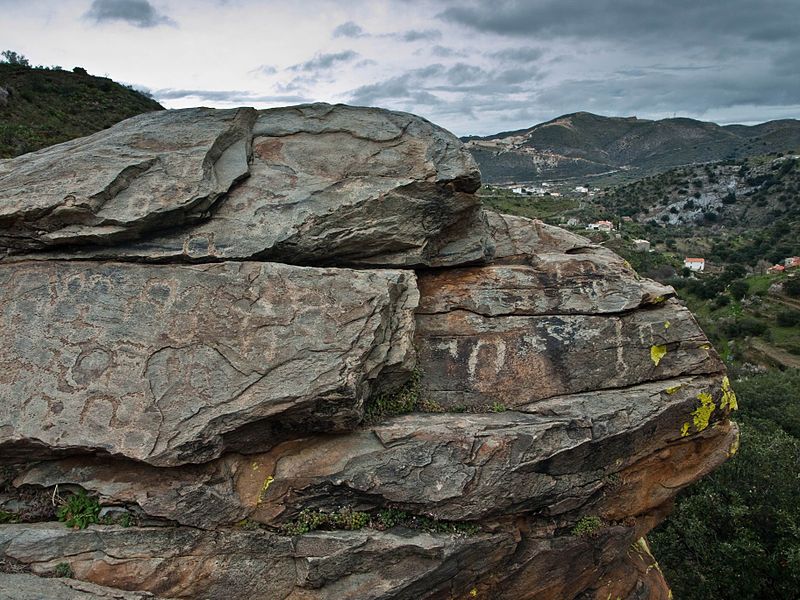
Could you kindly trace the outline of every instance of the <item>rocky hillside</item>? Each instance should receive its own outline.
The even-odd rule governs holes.
[[[0,63],[0,158],[9,158],[104,129],[122,120],[141,113],[164,109],[156,101],[131,88],[119,84],[107,78],[89,75],[84,69],[76,68],[72,72],[54,68],[31,67],[20,64]]]
[[[531,128],[484,137],[463,138],[480,167],[484,181],[491,182],[530,181],[586,176],[623,170],[644,175],[665,170],[674,166],[706,162],[800,148],[800,120],[773,121],[754,126],[733,125],[725,126],[683,118],[677,118],[654,121],[630,117],[626,118],[606,117],[583,112],[563,116]]]
[[[622,258],[582,237],[540,222],[483,211],[475,193],[481,181],[472,158],[455,136],[405,113],[319,104],[260,111],[195,109],[139,115],[104,132],[0,163],[0,319],[0,393],[6,408],[0,415],[0,590],[51,598],[484,599],[667,598],[671,595],[644,536],[666,516],[678,491],[726,461],[737,450],[738,430],[728,415],[737,405],[721,360],[670,287],[639,277]]]
[[[660,226],[673,239],[698,237],[696,244],[716,263],[740,263],[753,266],[763,260],[773,264],[800,252],[800,155],[773,155],[674,169],[612,190],[598,197],[597,202],[609,217],[630,216],[641,223]]]

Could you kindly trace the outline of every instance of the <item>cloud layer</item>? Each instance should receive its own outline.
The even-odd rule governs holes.
[[[799,0],[591,0],[349,0],[307,0],[301,4],[265,0],[62,0],[57,3],[36,3],[25,0],[0,0],[0,9],[16,18],[0,23],[4,43],[39,64],[77,65],[150,90],[167,107],[250,104],[261,107],[315,100],[384,106],[418,113],[461,134],[486,134],[525,127],[570,112],[585,110],[602,114],[654,118],[677,115],[722,122],[751,122],[800,116],[800,8]]]

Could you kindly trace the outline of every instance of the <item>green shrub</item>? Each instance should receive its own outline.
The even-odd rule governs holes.
[[[592,537],[596,535],[599,530],[603,527],[603,522],[598,516],[583,516],[574,526],[571,531],[573,535],[585,537]]]
[[[288,535],[299,535],[320,529],[357,530],[366,526],[369,522],[369,515],[363,512],[353,511],[350,507],[345,507],[336,512],[330,513],[308,509],[301,511],[296,519],[283,527],[283,532]]]
[[[63,562],[57,564],[55,568],[54,573],[56,577],[69,578],[74,577],[74,573],[69,563]]]
[[[777,323],[781,326],[787,327],[791,327],[800,323],[800,312],[792,310],[786,310],[778,313],[777,316]]]
[[[90,524],[100,523],[99,515],[101,508],[99,503],[96,498],[88,496],[84,490],[80,490],[77,494],[74,494],[67,498],[57,511],[57,518],[69,527],[79,529],[84,529]]]

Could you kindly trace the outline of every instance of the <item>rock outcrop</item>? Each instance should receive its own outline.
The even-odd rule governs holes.
[[[483,212],[475,193],[480,177],[468,153],[454,136],[414,115],[342,106],[306,105],[265,111],[192,109],[139,116],[99,134],[0,163],[0,368],[0,465],[0,572],[0,596],[71,598],[485,599],[669,598],[669,590],[645,541],[646,533],[666,516],[676,492],[724,462],[736,449],[739,433],[727,415],[737,406],[719,357],[671,288],[639,277],[620,257],[580,236],[528,219]],[[38,579],[67,571],[74,579]]]

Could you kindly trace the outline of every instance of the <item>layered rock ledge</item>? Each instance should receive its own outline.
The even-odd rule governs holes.
[[[476,196],[480,173],[457,138],[417,116],[375,109],[315,104],[260,111],[192,109],[141,115],[95,135],[0,163],[0,394],[4,409],[0,415],[0,597],[106,598],[445,599],[669,598],[669,590],[646,543],[645,534],[666,517],[677,491],[714,469],[736,451],[739,432],[727,416],[737,405],[718,355],[671,288],[640,277],[621,258],[584,238],[541,222],[483,211]]]

